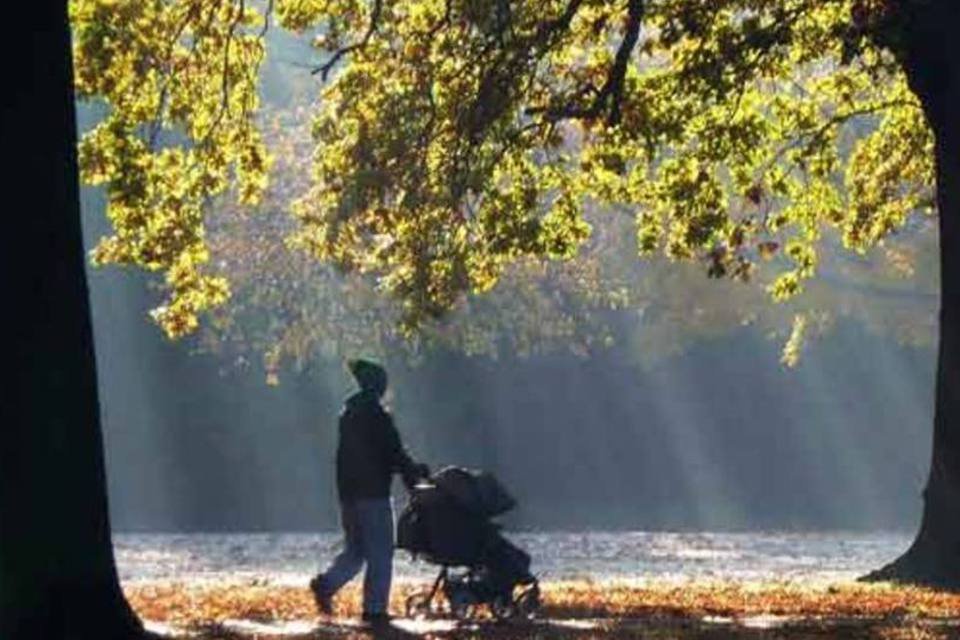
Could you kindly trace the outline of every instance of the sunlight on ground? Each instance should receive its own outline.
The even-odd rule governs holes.
[[[578,581],[543,584],[543,608],[538,622],[522,625],[496,625],[484,621],[468,627],[458,627],[448,620],[397,620],[397,633],[422,637],[707,637],[818,638],[841,637],[896,639],[956,638],[960,632],[960,595],[919,589],[849,583],[828,586],[793,583],[634,583]],[[205,638],[291,638],[366,637],[362,628],[355,622],[360,612],[360,588],[347,588],[337,600],[334,619],[325,622],[318,618],[308,589],[259,581],[229,583],[146,583],[127,585],[126,590],[134,609],[158,631],[185,630]],[[392,610],[399,615],[405,597],[416,584],[405,583],[393,590]]]

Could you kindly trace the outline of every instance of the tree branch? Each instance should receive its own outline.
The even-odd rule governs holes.
[[[361,40],[345,47],[343,47],[334,52],[329,60],[312,71],[312,75],[321,74],[321,79],[325,82],[333,68],[340,59],[351,52],[364,48],[377,30],[379,21],[382,11],[382,0],[375,0],[371,13],[370,23],[366,32]]]
[[[538,30],[538,40],[555,32],[567,30],[583,2],[583,0],[571,0],[568,4],[562,15],[551,21],[541,26]]]
[[[896,107],[919,107],[915,102],[898,99],[879,103],[867,105],[840,113],[835,114],[827,119],[818,127],[811,130],[798,132],[794,138],[782,146],[761,169],[760,173],[764,174],[775,166],[787,153],[804,145],[812,145],[818,143],[828,134],[831,129],[842,126],[854,118],[875,114]]]
[[[228,28],[226,41],[224,45],[224,51],[221,82],[222,90],[221,102],[217,116],[206,133],[200,140],[200,144],[207,142],[222,122],[224,118],[229,112],[230,84],[229,79],[230,61],[230,50],[235,36],[236,30],[243,18],[246,9],[245,0],[240,0],[237,13],[231,21]]]
[[[270,28],[270,19],[274,8],[275,0],[268,0],[267,5],[264,11],[264,24],[259,34],[259,38],[265,38]]]
[[[545,114],[547,120],[554,122],[567,119],[575,119],[592,120],[600,117],[608,110],[606,121],[609,126],[618,125],[622,116],[621,109],[625,80],[630,58],[638,42],[645,8],[644,0],[628,0],[628,13],[622,41],[616,52],[615,58],[603,86],[597,92],[590,106],[573,105],[565,107],[530,108],[526,112],[531,115],[539,113]]]
[[[199,15],[199,2],[190,5],[184,13],[184,17],[174,31],[173,36],[168,43],[165,56],[162,65],[166,73],[161,89],[155,116],[149,127],[148,148],[154,149],[163,125],[163,114],[166,108],[168,94],[170,85],[178,69],[173,60],[174,51],[189,23]]]

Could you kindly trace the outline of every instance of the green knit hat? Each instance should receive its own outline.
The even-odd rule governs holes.
[[[387,374],[384,368],[374,361],[362,358],[347,361],[348,368],[362,390],[375,392],[380,396],[386,391],[387,385]]]

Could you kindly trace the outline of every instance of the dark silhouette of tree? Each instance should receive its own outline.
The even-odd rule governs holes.
[[[955,588],[960,587],[960,119],[960,40],[956,36],[956,28],[960,23],[960,4],[949,0],[906,2],[890,19],[889,43],[897,53],[912,89],[919,98],[935,137],[937,204],[939,215],[941,284],[940,334],[937,365],[933,444],[930,474],[924,493],[924,510],[920,530],[911,548],[900,558],[868,577],[941,585]]]
[[[6,640],[115,640],[141,636],[141,625],[127,604],[118,582],[110,536],[95,364],[81,235],[72,68],[66,1],[26,3],[17,12],[16,24],[1,41],[5,86],[0,111],[0,136],[6,148],[0,171],[9,227],[0,240],[5,316],[5,362],[0,459],[0,636]]]

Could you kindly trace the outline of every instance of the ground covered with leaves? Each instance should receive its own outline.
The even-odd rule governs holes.
[[[847,638],[922,639],[960,638],[960,594],[892,586],[849,583],[834,585],[710,583],[630,583],[575,581],[543,584],[543,606],[537,621],[503,624],[483,620],[467,625],[456,625],[449,621],[419,622],[400,620],[394,632],[397,636],[503,638],[524,637],[560,638],[625,637],[682,638]],[[319,619],[307,588],[254,580],[234,583],[156,583],[127,585],[129,600],[144,620],[202,638],[360,638],[372,635],[352,621],[360,615],[360,588],[348,588],[338,598],[333,619]],[[402,584],[394,589],[392,609],[399,616],[406,596],[418,585]]]

